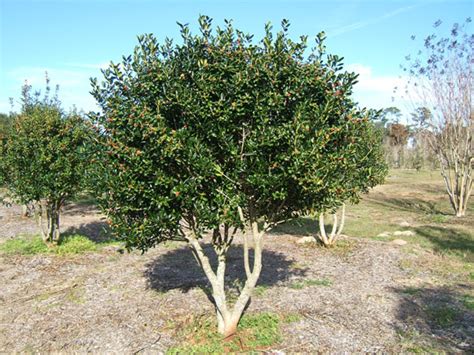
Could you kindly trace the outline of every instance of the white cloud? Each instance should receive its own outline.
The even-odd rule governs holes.
[[[373,71],[371,67],[361,64],[354,63],[347,66],[345,70],[359,74],[358,82],[354,87],[354,99],[359,102],[360,106],[369,108],[380,109],[392,106],[396,106],[407,116],[412,111],[413,103],[404,99],[398,94],[399,90],[404,90],[407,84],[407,79],[404,77],[400,77],[388,75],[376,75]],[[398,88],[396,93],[394,93],[394,88]]]
[[[359,74],[357,88],[362,91],[372,91],[382,93],[387,95],[391,97],[390,95],[395,87],[402,87],[406,84],[406,80],[402,78],[394,76],[387,76],[379,75],[381,76],[374,75],[371,67],[360,64],[352,64],[347,66],[347,71],[352,71]]]

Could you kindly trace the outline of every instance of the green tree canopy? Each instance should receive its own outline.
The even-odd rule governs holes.
[[[104,82],[93,81],[93,94],[103,111],[95,115],[103,159],[98,160],[100,200],[117,234],[127,242],[127,246],[144,250],[166,240],[184,240],[190,245],[211,284],[220,331],[226,335],[233,333],[258,279],[262,265],[262,244],[264,233],[280,222],[309,211],[338,208],[348,198],[356,200],[359,193],[380,181],[384,170],[377,138],[367,112],[359,110],[350,98],[357,75],[342,71],[342,58],[325,54],[324,34],[318,34],[315,47],[307,57],[306,36],[295,42],[288,37],[288,21],[282,21],[282,30],[275,35],[267,24],[265,37],[257,43],[248,35],[235,29],[228,20],[224,28],[212,29],[209,17],[200,17],[200,34],[193,36],[187,26],[181,25],[182,44],[174,44],[168,39],[161,46],[152,34],[141,36],[133,54],[103,71]],[[228,304],[224,290],[226,255],[236,231],[248,227],[253,237],[254,257],[250,263],[248,234],[243,235],[244,263],[247,279],[234,306]],[[217,269],[212,267],[200,244],[208,231],[212,245],[218,257]]]
[[[57,241],[60,234],[59,225],[60,209],[66,200],[74,195],[82,187],[85,166],[88,162],[85,147],[86,138],[88,133],[84,119],[76,112],[66,113],[61,108],[57,95],[50,97],[50,89],[47,85],[45,96],[41,99],[39,93],[33,94],[31,86],[25,85],[23,91],[21,112],[14,119],[13,126],[8,135],[1,155],[0,166],[6,187],[14,200],[23,204],[34,203],[45,241],[52,242]]]

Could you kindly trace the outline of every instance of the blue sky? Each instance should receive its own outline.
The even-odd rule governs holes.
[[[422,43],[409,40],[413,33],[420,40],[434,31],[432,25],[438,18],[443,21],[446,32],[454,22],[463,22],[466,17],[474,15],[474,1],[462,0],[375,1],[363,0],[317,1],[313,0],[229,1],[207,0],[203,1],[101,0],[0,0],[0,112],[10,112],[9,97],[19,98],[21,86],[26,79],[36,89],[44,88],[44,72],[48,71],[52,84],[60,84],[60,98],[67,109],[73,105],[86,111],[97,109],[90,93],[89,77],[101,77],[100,69],[106,66],[111,60],[117,62],[121,57],[132,53],[138,34],[152,32],[160,39],[167,37],[178,38],[178,27],[175,22],[188,23],[195,29],[199,13],[213,17],[215,24],[222,24],[224,19],[233,19],[235,27],[255,35],[257,39],[262,35],[264,24],[270,20],[277,29],[282,18],[290,19],[290,36],[308,35],[310,39],[323,30],[329,35],[326,43],[329,52],[343,56],[347,68],[360,74],[360,81],[356,88],[355,98],[364,107],[381,108],[404,103],[391,100],[391,90],[403,80],[399,66],[404,60],[405,55],[416,51]]]

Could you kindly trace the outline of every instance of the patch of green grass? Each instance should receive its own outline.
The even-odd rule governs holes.
[[[395,237],[391,236],[384,237],[380,236],[375,236],[370,238],[377,241],[388,242],[389,242],[395,239]]]
[[[281,341],[280,324],[280,318],[278,315],[271,313],[260,313],[256,314],[244,315],[239,324],[238,329],[247,333],[246,340],[246,345],[252,349],[270,346]]]
[[[256,296],[262,296],[269,288],[268,286],[264,285],[259,285],[254,288],[253,294]]]
[[[193,317],[189,323],[183,325],[182,323],[178,325],[171,321],[167,321],[167,328],[178,328],[178,337],[185,338],[181,345],[174,347],[172,347],[167,350],[167,354],[196,353],[207,353],[211,354],[218,353],[222,353],[224,349],[223,346],[222,338],[216,331],[216,322],[210,317],[201,316],[199,317]]]
[[[283,322],[286,323],[292,323],[300,321],[302,318],[300,314],[298,313],[288,313],[283,316]]]
[[[81,235],[68,235],[61,239],[57,245],[52,245],[48,246],[42,239],[40,236],[24,236],[8,240],[5,242],[0,244],[0,252],[9,255],[24,255],[47,254],[67,255],[72,254],[80,254],[98,250],[98,245],[86,237]]]
[[[431,306],[426,309],[427,313],[433,322],[434,322],[439,326],[444,328],[452,325],[455,321],[459,314],[459,310],[456,309],[450,306],[442,305],[437,306]]]
[[[425,248],[430,249],[439,254],[449,256],[453,256],[468,262],[474,262],[474,235],[471,233],[465,230],[454,228],[445,228],[436,226],[424,225],[415,229],[418,237],[415,239],[419,245]]]
[[[467,295],[465,295],[462,296],[461,300],[465,308],[469,310],[474,310],[474,296],[465,294]]]
[[[72,285],[64,288],[60,290],[50,290],[35,297],[35,300],[42,303],[37,305],[37,309],[49,309],[64,305],[66,301],[68,303],[82,304],[86,302],[85,291],[84,287],[78,284],[83,282],[82,278]]]
[[[448,216],[441,214],[433,214],[429,216],[429,220],[434,223],[438,223],[440,224],[448,222],[450,220],[449,216]]]
[[[71,235],[61,239],[57,246],[53,247],[55,253],[59,255],[74,254],[80,254],[97,250],[97,244],[92,241],[86,237],[81,235]]]
[[[306,279],[304,280],[296,281],[290,284],[288,287],[294,289],[302,289],[307,287],[316,286],[329,286],[332,284],[330,280],[324,279],[319,280],[317,279]]]
[[[408,353],[420,354],[439,353],[439,351],[435,348],[431,346],[427,345],[422,345],[415,342],[411,342],[413,343],[406,343],[404,347],[404,351]]]
[[[166,352],[166,354],[207,354],[220,354],[224,352],[224,347],[220,344],[218,338],[213,341],[209,338],[209,342],[202,344],[195,344],[169,348]]]
[[[427,338],[414,329],[409,329],[405,331],[401,330],[396,330],[400,338],[400,342],[402,350],[402,353],[414,353],[418,354],[439,353],[444,353],[440,348],[435,345],[431,339]]]
[[[166,354],[199,353],[213,354],[220,353],[263,350],[275,344],[279,343],[282,339],[280,327],[281,322],[289,323],[300,319],[295,315],[291,314],[283,317],[273,313],[264,312],[255,314],[247,314],[243,316],[239,323],[237,333],[230,339],[224,340],[221,335],[216,332],[216,325],[213,318],[205,317],[198,317],[182,329],[180,336],[185,338],[184,342],[179,346],[168,349]]]
[[[400,218],[408,219],[411,215],[405,212],[399,213],[395,208],[387,206],[380,206],[376,200],[366,198],[357,205],[348,205],[347,210],[345,226],[342,234],[344,234],[355,237],[367,238],[365,237],[374,238],[384,232],[392,233],[401,228],[397,224],[393,224],[391,220],[395,214]]]
[[[9,255],[31,255],[47,253],[49,252],[48,246],[43,242],[41,238],[37,236],[32,238],[30,237],[20,237],[8,240],[0,244],[0,252]]]

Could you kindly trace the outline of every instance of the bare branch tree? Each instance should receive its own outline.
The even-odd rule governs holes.
[[[415,58],[406,56],[407,64],[403,69],[409,74],[409,80],[404,92],[414,104],[425,106],[432,114],[423,116],[418,122],[425,130],[427,140],[438,159],[449,199],[456,216],[461,217],[465,215],[468,201],[473,187],[472,172],[474,163],[473,124],[474,120],[473,105],[474,35],[467,32],[472,20],[468,17],[462,25],[454,24],[448,37],[439,37],[435,34],[428,36],[424,41],[424,46]],[[436,28],[442,24],[438,19],[434,26]]]

